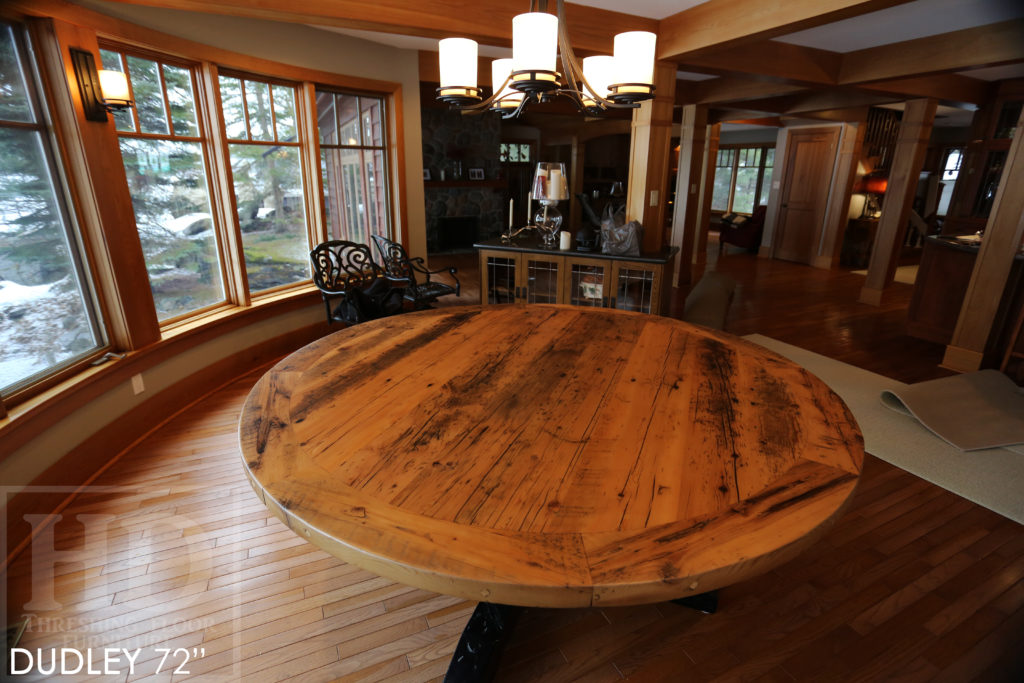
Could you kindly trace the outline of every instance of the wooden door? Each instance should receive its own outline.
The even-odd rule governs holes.
[[[790,132],[786,155],[784,181],[781,194],[781,203],[773,256],[779,259],[811,264],[817,251],[822,233],[839,132],[838,128],[797,130]]]

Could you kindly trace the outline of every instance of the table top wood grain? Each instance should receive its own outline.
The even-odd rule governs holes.
[[[822,535],[846,505],[859,481],[864,445],[854,419],[840,399],[818,379],[781,356],[733,336],[662,317],[565,306],[458,307],[397,316],[345,329],[308,345],[275,365],[253,388],[240,417],[240,442],[245,469],[258,496],[293,530],[334,555],[396,581],[472,599],[532,606],[575,606],[655,602],[705,592],[760,574],[793,558]]]

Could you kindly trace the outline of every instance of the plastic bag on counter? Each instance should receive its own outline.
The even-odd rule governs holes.
[[[613,210],[609,204],[604,211],[601,223],[601,247],[602,253],[613,255],[639,256],[643,229],[641,224],[637,221],[625,222],[625,206],[620,206],[618,210]]]

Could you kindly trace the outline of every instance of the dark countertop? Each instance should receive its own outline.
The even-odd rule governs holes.
[[[967,244],[957,241],[956,236],[950,235],[932,235],[925,238],[934,244],[942,247],[975,255],[979,252],[980,245],[975,245]],[[1015,256],[1015,260],[1021,261],[1024,260],[1024,252],[1019,251]]]
[[[661,252],[642,252],[638,256],[605,254],[598,251],[579,251],[575,249],[576,239],[572,238],[571,249],[563,251],[557,248],[553,249],[543,247],[539,236],[535,234],[524,234],[518,236],[510,242],[503,242],[500,238],[474,243],[474,248],[553,255],[561,255],[612,260],[642,262],[663,264],[672,259],[679,250],[676,246],[665,247]]]

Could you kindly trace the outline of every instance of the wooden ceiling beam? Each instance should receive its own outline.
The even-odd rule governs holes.
[[[955,74],[938,74],[928,76],[872,82],[857,87],[869,91],[903,94],[909,98],[932,98],[951,106],[960,106],[967,104],[980,105],[990,100],[994,93],[993,83]]]
[[[967,70],[977,68],[1024,62],[1024,19],[1016,19],[958,31],[851,52],[843,56],[839,77],[839,84],[856,84]]]
[[[763,2],[753,3],[748,0],[710,0],[661,20],[658,30],[659,38],[657,52],[657,59],[675,61],[704,52],[764,40],[902,4],[908,0],[787,0],[783,2]]]
[[[124,3],[190,11],[288,22],[341,27],[431,38],[454,36],[471,38],[483,43],[506,47],[511,45],[512,31],[512,18],[528,9],[528,2],[507,2],[503,0],[477,0],[473,2],[424,2],[420,0],[307,0],[300,2],[291,0],[119,0]],[[624,31],[642,30],[656,32],[659,21],[619,12],[566,3],[566,20],[574,49],[611,54],[615,34]]]
[[[736,48],[687,57],[679,62],[683,69],[691,69],[724,75],[742,75],[762,80],[769,80],[797,85],[836,85],[843,56],[839,53],[793,45],[776,41],[764,41],[759,43],[741,46]]]
[[[723,77],[715,79],[690,83],[682,94],[678,85],[676,104],[703,104],[734,103],[792,94],[806,90],[804,86],[768,81],[761,81],[730,77]]]

